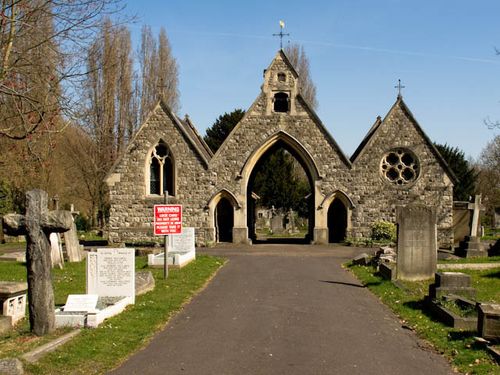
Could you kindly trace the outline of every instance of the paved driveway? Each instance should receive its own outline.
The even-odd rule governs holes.
[[[446,361],[440,356],[425,348],[412,332],[402,328],[397,318],[348,272],[341,268],[341,264],[360,251],[352,248],[289,245],[258,245],[251,247],[226,247],[206,250],[202,252],[227,256],[229,260],[205,290],[192,300],[146,348],[133,356],[113,373],[118,374],[375,374],[379,375],[448,374],[453,373]]]

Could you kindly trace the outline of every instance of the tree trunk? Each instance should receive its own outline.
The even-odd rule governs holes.
[[[41,227],[42,219],[48,215],[47,200],[47,194],[41,190],[33,190],[26,193],[27,203],[26,213],[27,243],[27,268],[28,290],[29,314],[31,331],[40,336],[50,333],[55,330],[54,297],[51,276],[51,268],[50,245],[46,235]]]

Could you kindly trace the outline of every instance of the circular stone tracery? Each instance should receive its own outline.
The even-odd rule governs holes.
[[[397,185],[403,185],[415,181],[419,173],[419,165],[418,160],[412,152],[406,149],[396,149],[390,151],[383,156],[381,163],[381,174],[390,182]]]

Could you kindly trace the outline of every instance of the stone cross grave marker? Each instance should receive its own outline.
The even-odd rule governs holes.
[[[94,252],[90,252],[87,257],[87,294],[95,294],[101,297],[130,297],[131,303],[135,303],[135,249],[127,248],[101,248]]]
[[[51,256],[49,238],[50,233],[59,233],[67,231],[70,227],[72,222],[71,212],[65,211],[49,211],[47,206],[48,202],[47,192],[36,189],[26,192],[26,215],[8,214],[3,217],[3,226],[6,233],[12,235],[25,235],[27,243],[26,263],[27,267],[28,295],[29,315],[31,331],[40,336],[52,332],[55,327],[55,318],[54,297],[51,276]]]
[[[404,207],[399,206],[396,213],[398,226],[398,235],[396,275],[397,279],[406,280],[423,280],[432,278],[437,268],[437,226],[436,209],[432,207],[417,205],[409,205]]]

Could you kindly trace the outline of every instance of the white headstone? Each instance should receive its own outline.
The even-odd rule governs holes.
[[[181,234],[168,236],[172,239],[171,246],[172,251],[178,253],[176,252],[183,253],[188,252],[195,251],[195,228],[191,227],[183,227]]]
[[[52,267],[56,266],[56,265],[62,268],[64,264],[64,261],[62,251],[61,241],[59,233],[52,232],[49,236],[50,245],[51,249],[51,255]]]
[[[69,294],[64,309],[65,312],[94,312],[96,309],[98,299],[98,295],[94,294],[83,294],[85,295]]]
[[[129,297],[135,302],[135,249],[127,248],[103,248],[97,249],[97,253],[88,253],[87,270],[87,294],[96,294],[103,297],[119,297],[117,296]]]

